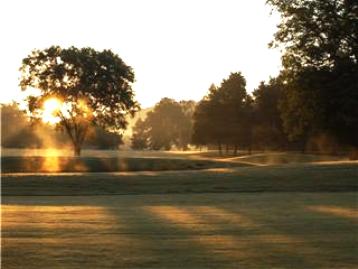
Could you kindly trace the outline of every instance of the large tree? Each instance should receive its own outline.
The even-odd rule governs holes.
[[[358,2],[351,0],[334,0],[330,1],[312,0],[268,0],[281,14],[282,19],[272,45],[284,47],[283,62],[284,69],[280,76],[285,85],[281,107],[283,123],[285,130],[291,139],[307,139],[319,133],[325,133],[332,136],[342,144],[358,148],[358,15]]]
[[[342,60],[346,60],[357,63],[358,59],[358,2],[355,0],[331,0],[327,1],[317,0],[267,0],[276,10],[280,12],[282,20],[275,35],[271,46],[284,46],[283,64],[286,69],[300,69],[307,66],[322,67],[336,67]]]
[[[225,132],[223,136],[222,136],[226,145],[233,145],[234,147],[235,155],[239,146],[248,148],[251,151],[251,125],[252,121],[251,100],[246,91],[246,81],[240,71],[235,73],[231,73],[228,78],[223,80],[219,88],[217,96],[218,100],[222,107],[222,121],[225,126],[224,128]]]
[[[213,124],[215,112],[215,108],[212,105],[211,96],[213,96],[217,90],[217,88],[213,83],[208,90],[208,95],[203,98],[196,106],[195,110],[193,114],[193,122],[192,143],[198,146],[207,145],[215,143],[219,144],[220,141],[216,139],[215,131],[220,128],[215,128],[215,124]]]
[[[268,83],[261,82],[257,89],[255,89],[253,93],[254,99],[254,111],[255,115],[254,134],[254,141],[256,146],[265,149],[275,149],[282,148],[286,143],[286,136],[284,133],[279,107],[281,99],[283,87],[282,83],[277,79],[272,78]]]
[[[57,126],[64,129],[72,141],[75,156],[79,156],[90,125],[97,125],[104,129],[112,131],[119,131],[127,126],[126,115],[135,113],[139,107],[134,98],[134,93],[131,86],[134,80],[134,73],[131,67],[125,64],[121,58],[110,50],[98,51],[91,48],[62,48],[57,45],[43,50],[35,50],[23,60],[21,68],[21,79],[20,84],[23,90],[34,88],[40,90],[40,95],[33,95],[28,98],[28,108],[33,118],[43,118],[44,106],[48,100],[55,100],[62,104],[53,113],[58,117]]]
[[[211,145],[215,144],[218,145],[219,153],[221,154],[223,144],[225,144],[227,149],[233,145],[235,154],[239,146],[251,149],[252,135],[251,129],[252,127],[252,100],[246,92],[246,83],[245,79],[240,72],[235,73],[231,73],[227,79],[224,79],[219,87],[213,85],[209,88],[209,92],[198,105],[194,114],[194,122],[193,143],[200,145]]]

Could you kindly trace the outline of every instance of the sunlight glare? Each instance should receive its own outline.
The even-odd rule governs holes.
[[[43,122],[51,124],[55,124],[59,122],[60,120],[60,119],[56,114],[60,109],[61,108],[61,104],[59,100],[55,98],[50,98],[44,102],[43,109],[42,118]]]

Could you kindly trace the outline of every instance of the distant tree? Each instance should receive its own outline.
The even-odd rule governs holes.
[[[88,137],[86,141],[84,143],[83,147],[86,147],[100,149],[104,150],[109,149],[115,150],[119,148],[123,143],[122,137],[119,133],[112,132],[105,130],[98,126],[92,126],[89,128],[91,128],[88,132]]]
[[[285,46],[283,61],[284,69],[280,76],[285,85],[283,95],[281,110],[284,128],[291,140],[300,138],[304,141],[318,133],[327,133],[333,136],[342,144],[358,149],[358,21],[358,2],[349,0],[325,1],[313,0],[268,0],[281,14],[282,20],[272,46]]]
[[[160,102],[155,105],[153,111],[148,112],[146,119],[144,121],[138,120],[133,130],[132,143],[132,148],[137,149],[150,148],[148,149],[158,150],[163,149],[168,151],[173,145],[179,148],[186,149],[188,145],[191,132],[191,126],[192,126],[190,114],[189,112],[185,113],[183,107],[186,107],[187,103],[183,106],[183,101],[181,104],[169,98],[163,98]]]
[[[195,110],[197,103],[195,101],[191,100],[182,100],[178,102],[182,108],[184,114],[191,118],[195,111]]]
[[[1,104],[1,131],[2,129],[1,138],[1,146],[5,148],[17,148],[32,147],[37,148],[41,146],[41,141],[35,134],[32,130],[29,121],[24,112],[19,109],[18,104],[14,103],[10,104]]]
[[[23,60],[21,70],[21,80],[20,84],[23,90],[32,87],[40,90],[41,94],[37,96],[29,96],[28,101],[28,108],[32,117],[37,119],[42,117],[43,104],[50,98],[55,98],[63,104],[62,108],[56,110],[55,114],[60,119],[57,125],[67,133],[73,145],[75,156],[80,156],[81,148],[91,125],[96,125],[113,132],[126,128],[127,122],[125,116],[137,112],[138,105],[134,98],[134,93],[130,85],[134,80],[134,74],[131,68],[124,63],[119,56],[108,50],[99,52],[91,48],[84,48],[80,49],[72,47],[66,49],[56,46],[43,50],[35,50]]]
[[[53,147],[55,146],[62,147],[66,145],[68,141],[61,134],[56,132],[46,124],[42,122],[31,122],[26,114],[26,111],[20,109],[18,103],[13,103],[9,104],[1,104],[1,127],[2,131],[1,136],[1,146],[5,148],[36,148]],[[48,143],[48,145],[44,144]]]
[[[1,146],[5,148],[38,148],[55,147],[59,148],[68,146],[71,143],[65,133],[61,132],[57,132],[49,125],[40,121],[31,122],[25,112],[19,108],[18,104],[14,103],[10,104],[5,104],[1,105],[1,129],[3,130],[1,136]],[[121,136],[115,133],[109,132],[95,126],[90,126],[88,133],[88,138],[83,147],[103,149],[117,149],[122,143]]]
[[[184,114],[184,119],[182,120],[182,124],[180,128],[179,136],[178,141],[178,147],[184,149],[182,150],[186,150],[188,149],[188,145],[191,143],[191,139],[193,131],[193,115],[195,110],[196,104],[196,102],[191,100],[187,100],[189,101],[180,101],[179,103]]]
[[[143,121],[140,117],[135,124],[133,128],[133,133],[131,139],[131,148],[135,150],[142,150],[148,148],[148,136],[145,121]]]

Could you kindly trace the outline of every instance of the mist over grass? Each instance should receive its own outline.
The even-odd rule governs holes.
[[[2,173],[28,173],[49,172],[53,173],[60,172],[102,172],[147,171],[180,170],[219,168],[258,165],[278,165],[296,163],[311,163],[329,161],[345,161],[346,159],[342,157],[323,155],[303,154],[288,152],[268,152],[264,153],[260,152],[248,155],[246,152],[240,152],[241,155],[237,157],[227,156],[220,156],[217,151],[118,151],[84,150],[82,157],[72,157],[72,151],[67,149],[27,149],[23,150],[11,149],[5,149],[2,153],[1,161],[2,167]]]

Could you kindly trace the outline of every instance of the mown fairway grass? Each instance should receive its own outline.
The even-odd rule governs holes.
[[[356,162],[341,163],[319,164],[296,163],[283,165],[232,167],[190,171],[155,171],[107,173],[19,174],[2,174],[2,268],[196,268],[357,268],[358,218],[357,201],[358,166]]]

